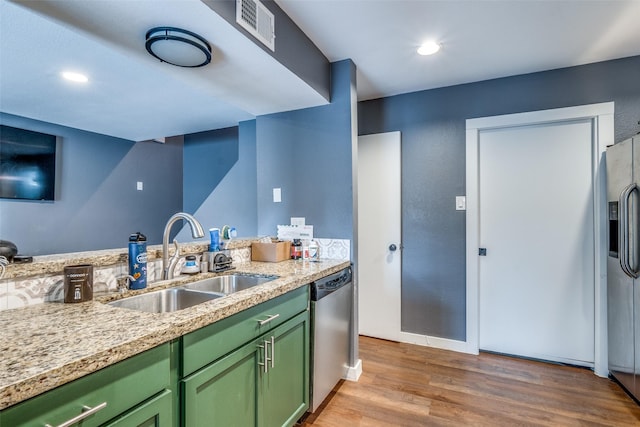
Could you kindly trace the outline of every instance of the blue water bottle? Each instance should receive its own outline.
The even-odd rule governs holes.
[[[218,228],[211,228],[209,229],[210,235],[210,239],[211,239],[209,247],[209,251],[211,252],[215,252],[220,250],[220,229]]]
[[[128,261],[129,259],[129,274],[134,279],[130,279],[129,289],[142,289],[146,288],[147,282],[147,257],[146,238],[142,233],[138,232],[130,235],[129,240]]]

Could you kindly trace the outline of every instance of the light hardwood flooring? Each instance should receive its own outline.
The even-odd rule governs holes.
[[[640,408],[613,380],[597,377],[591,370],[483,353],[476,356],[360,336],[360,357],[363,363],[363,374],[358,382],[341,381],[318,411],[303,422],[303,427],[400,426],[640,426]]]

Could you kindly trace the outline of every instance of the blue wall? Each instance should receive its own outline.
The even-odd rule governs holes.
[[[277,224],[289,224],[292,216],[306,218],[306,223],[314,226],[314,235],[318,237],[351,239],[353,235],[352,151],[352,127],[357,124],[352,121],[351,107],[356,102],[350,90],[355,83],[355,65],[349,60],[332,63],[331,105],[256,117],[257,156],[257,171],[258,235],[275,235]],[[282,203],[273,203],[272,188],[282,188]]]
[[[615,141],[622,141],[640,131],[640,56],[624,59],[406,94],[359,103],[359,133],[363,135],[391,131],[402,131],[402,191],[403,253],[402,327],[404,331],[459,340],[466,339],[465,264],[465,213],[454,209],[454,196],[465,194],[465,119],[604,102],[615,101]]]
[[[12,126],[56,135],[62,138],[59,147],[58,178],[55,202],[37,202],[0,199],[0,239],[9,240],[15,243],[22,254],[35,255],[127,247],[129,233],[140,231],[148,237],[150,243],[160,243],[163,229],[167,219],[182,207],[182,175],[178,172],[182,167],[182,138],[169,139],[166,144],[143,142],[139,143],[2,113],[0,113],[0,123]],[[136,181],[143,181],[144,191],[136,191]]]
[[[240,123],[238,127],[202,132],[184,136],[184,164],[183,168],[184,184],[184,211],[193,214],[206,229],[214,227],[222,228],[225,224],[237,227],[238,236],[253,236],[257,235],[256,170],[256,145],[255,120]],[[193,241],[189,230],[182,230],[177,237],[179,241]]]

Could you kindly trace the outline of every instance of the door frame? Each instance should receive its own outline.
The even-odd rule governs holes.
[[[587,119],[592,121],[593,127],[592,166],[594,171],[592,176],[595,260],[594,277],[595,294],[594,298],[595,320],[594,373],[605,378],[608,374],[607,340],[606,285],[607,236],[606,231],[606,174],[604,154],[607,146],[614,143],[614,102],[603,103],[479,118],[466,120],[466,294],[466,353],[479,354],[479,263],[478,254],[480,225],[479,210],[479,150],[480,132],[484,130]]]

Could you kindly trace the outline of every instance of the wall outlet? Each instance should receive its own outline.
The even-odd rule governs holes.
[[[136,185],[136,189],[139,191],[143,191],[143,183],[142,181],[138,181]]]
[[[282,201],[281,196],[281,188],[273,188],[273,202],[275,203],[279,203]]]

